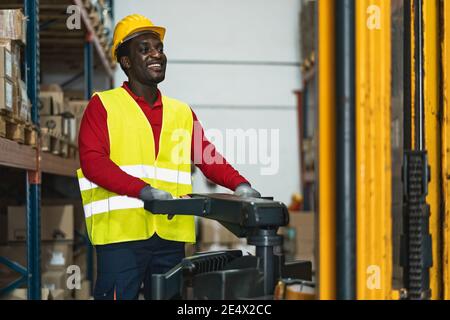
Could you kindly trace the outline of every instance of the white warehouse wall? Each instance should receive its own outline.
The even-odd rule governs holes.
[[[116,22],[128,14],[137,13],[144,14],[156,24],[166,26],[165,50],[168,60],[166,79],[160,86],[161,91],[166,95],[185,101],[193,108],[206,130],[217,129],[225,135],[226,129],[279,129],[279,169],[276,175],[261,175],[262,164],[233,164],[264,196],[270,196],[289,204],[292,192],[299,192],[299,157],[296,115],[296,101],[293,91],[302,86],[299,64],[299,20],[300,1],[296,0],[129,0],[114,0],[114,12]],[[194,177],[194,192],[211,192],[198,169]],[[127,77],[118,67],[115,78],[116,85],[120,85]],[[218,149],[228,158],[226,147],[218,145]],[[214,192],[227,191],[218,187]]]

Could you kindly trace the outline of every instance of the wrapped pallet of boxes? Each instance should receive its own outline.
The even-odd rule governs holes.
[[[8,49],[4,47],[0,47],[0,113],[4,113],[12,115],[13,111],[14,101],[14,87],[12,71],[12,58],[11,53]]]
[[[0,48],[4,48],[10,52],[11,56],[12,72],[11,72],[13,81],[16,81],[16,79],[21,79],[21,58],[22,46],[19,41],[6,39],[1,39],[0,37]]]
[[[26,18],[20,9],[7,9],[5,10],[0,10],[0,21],[2,28],[0,28],[0,38],[3,39],[13,40],[17,40],[25,44],[26,42]]]
[[[13,56],[10,50],[6,47],[4,47],[0,46],[0,77],[3,78],[7,78],[12,81],[13,77]]]

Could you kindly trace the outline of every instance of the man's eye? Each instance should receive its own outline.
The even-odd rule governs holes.
[[[141,47],[141,51],[140,49],[141,53],[146,53],[150,50],[149,49],[148,47]]]

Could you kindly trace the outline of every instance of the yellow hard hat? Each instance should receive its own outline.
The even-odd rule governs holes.
[[[142,15],[138,14],[133,14],[125,17],[117,23],[114,31],[112,51],[111,53],[114,61],[117,59],[116,51],[119,46],[124,42],[139,34],[143,31],[152,31],[157,33],[160,37],[161,41],[163,41],[166,29],[164,27],[156,26],[149,19]]]

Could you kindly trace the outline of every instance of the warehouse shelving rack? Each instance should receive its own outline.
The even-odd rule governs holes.
[[[27,295],[30,300],[41,300],[40,237],[41,178],[42,173],[47,173],[75,178],[76,170],[79,166],[78,160],[64,158],[40,151],[40,142],[35,148],[2,138],[0,138],[0,166],[22,169],[26,171],[27,231],[27,264],[26,268],[1,256],[0,261],[23,276],[4,288],[0,288],[0,294],[9,292],[27,281]],[[60,52],[68,54],[64,39],[40,38],[40,28],[56,23],[62,18],[57,16],[44,22],[44,24],[40,23],[40,13],[56,8],[64,10],[70,5],[76,5],[80,11],[83,25],[83,34],[76,32],[77,38],[70,37],[71,43],[81,44],[83,48],[83,73],[85,80],[85,98],[89,100],[93,89],[93,81],[94,63],[101,64],[109,81],[109,87],[113,86],[113,66],[107,56],[107,52],[95,32],[95,26],[91,24],[91,20],[82,0],[24,0],[11,3],[2,4],[0,8],[17,8],[22,7],[27,18],[27,29],[25,63],[25,77],[28,93],[32,106],[31,114],[32,122],[39,128],[39,114],[38,105],[40,77],[40,62],[41,44],[46,46],[45,55],[53,46],[60,47]],[[92,281],[92,247],[88,245],[88,279]],[[81,75],[75,75],[73,79],[77,79]],[[108,2],[112,9],[112,0]]]

